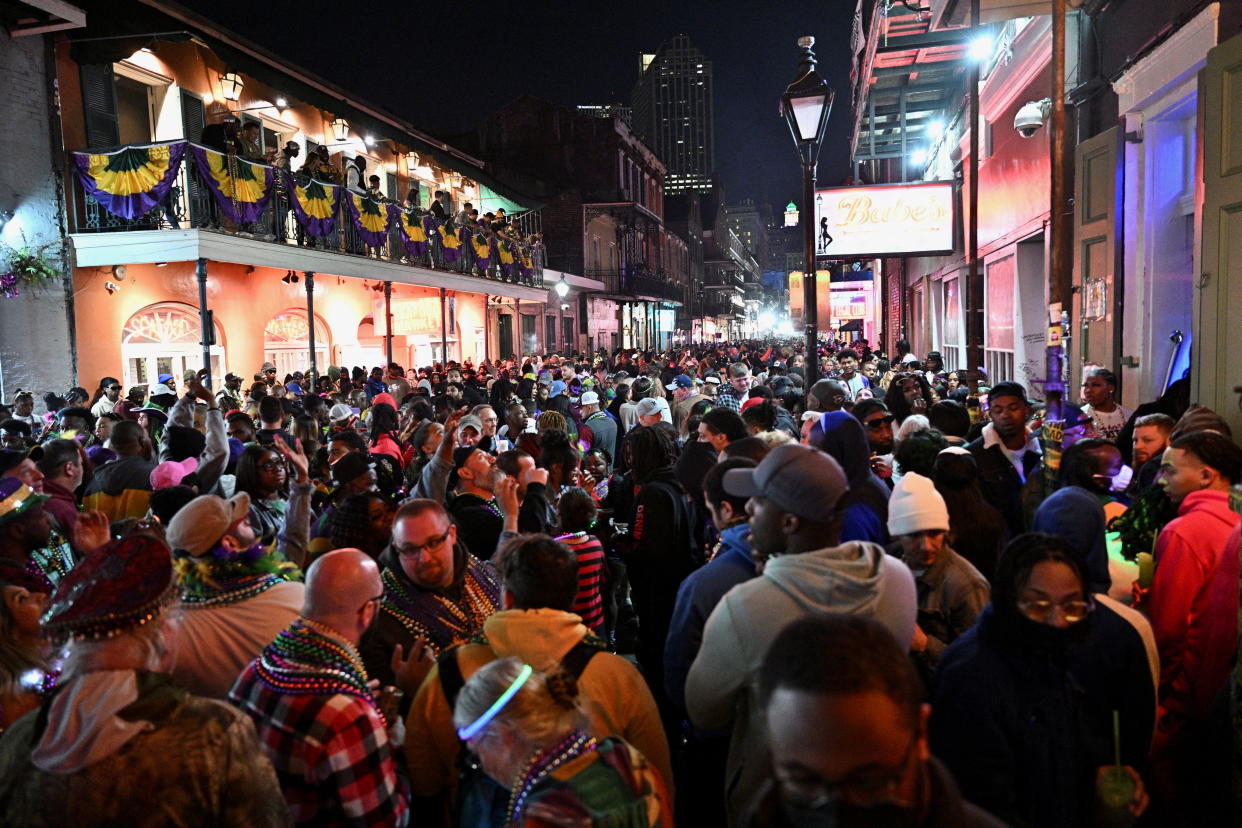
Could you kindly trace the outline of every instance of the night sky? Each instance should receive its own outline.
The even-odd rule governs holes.
[[[819,178],[823,186],[837,183],[848,174],[849,87],[848,42],[854,0],[795,0],[774,4],[751,2],[566,2],[542,0],[526,3],[376,1],[346,4],[337,0],[268,0],[240,3],[235,0],[181,0],[187,6],[308,69],[404,117],[429,133],[445,135],[470,129],[496,109],[524,93],[565,104],[629,103],[641,51],[653,51],[665,38],[684,32],[714,64],[716,163],[730,202],[749,197],[781,209],[789,200],[800,200],[800,174],[793,142],[777,109],[779,97],[797,69],[797,37],[814,35],[820,71],[837,92],[827,140],[821,154]]]

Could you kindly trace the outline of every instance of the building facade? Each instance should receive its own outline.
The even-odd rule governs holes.
[[[692,189],[704,193],[711,189],[714,168],[713,89],[713,66],[685,35],[678,35],[662,43],[655,52],[641,54],[639,62],[639,79],[632,92],[632,125],[636,133],[655,153],[667,169],[665,189],[672,196]]]
[[[537,213],[525,209],[525,197],[487,177],[481,161],[428,135],[357,96],[300,70],[174,3],[156,9],[134,4],[133,15],[119,25],[114,3],[98,39],[54,44],[54,63],[60,102],[59,132],[67,159],[63,183],[73,263],[73,333],[77,346],[77,373],[87,381],[110,374],[133,386],[209,363],[215,378],[230,370],[247,377],[269,360],[283,372],[336,365],[373,367],[391,360],[409,368],[447,360],[471,361],[543,350],[545,331],[536,318],[551,300],[542,278],[543,251]],[[467,204],[509,219],[501,233],[467,230],[459,218]],[[147,191],[123,195],[117,173],[131,168],[150,179]],[[305,160],[321,146],[327,154],[323,167],[304,171]],[[137,32],[190,32],[195,35],[125,37],[126,27]],[[248,145],[237,140],[251,122],[258,127]]]

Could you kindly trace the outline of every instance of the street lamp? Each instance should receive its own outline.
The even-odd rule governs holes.
[[[559,298],[564,299],[567,295],[569,291],[569,287],[566,281],[563,278],[554,284],[554,289]]]
[[[808,390],[817,381],[819,372],[817,342],[817,295],[815,256],[815,214],[809,207],[814,203],[816,164],[834,96],[833,89],[815,72],[816,60],[813,51],[814,37],[800,37],[797,43],[802,52],[797,76],[782,96],[781,109],[798,150],[803,170],[805,212],[803,218],[805,251],[804,290],[804,316],[806,339],[806,367],[805,386]]]

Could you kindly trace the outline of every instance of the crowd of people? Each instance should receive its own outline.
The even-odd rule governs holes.
[[[1242,482],[1242,452],[1221,415],[1189,402],[1185,378],[1133,413],[1116,402],[1116,379],[1103,367],[1085,370],[1081,404],[1050,413],[1018,382],[948,372],[940,354],[876,353],[865,342],[823,343],[810,387],[801,344],[765,341],[519,359],[280,376],[269,362],[248,382],[231,372],[214,391],[202,371],[125,389],[116,378],[42,398],[19,390],[0,416],[0,823],[13,826],[87,825],[806,826],[1192,826],[1237,824],[1237,718],[1230,703],[1239,630],[1241,517],[1230,508],[1230,487]]]

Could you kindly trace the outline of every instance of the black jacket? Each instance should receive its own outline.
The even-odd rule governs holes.
[[[1011,537],[1027,532],[1035,511],[1043,497],[1042,457],[1029,450],[1022,456],[1026,479],[1024,483],[1011,462],[998,445],[984,448],[984,438],[980,437],[966,446],[977,462],[979,487],[985,499],[1001,513],[1005,520]]]
[[[470,553],[481,560],[488,560],[493,556],[504,525],[504,519],[490,509],[481,498],[471,495],[458,495],[450,502],[448,509],[457,527],[458,538]]]

